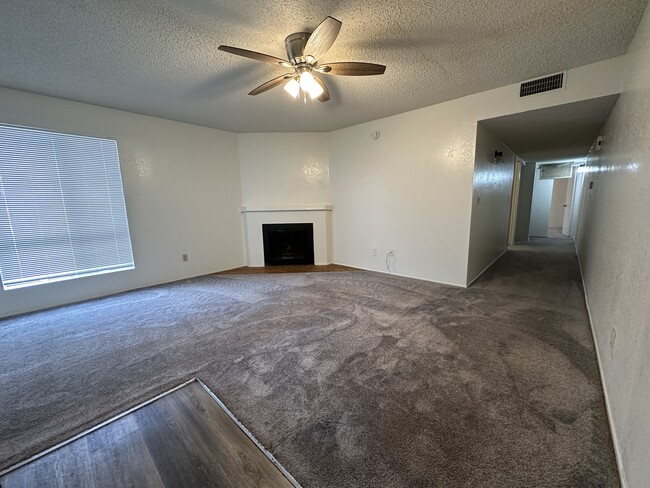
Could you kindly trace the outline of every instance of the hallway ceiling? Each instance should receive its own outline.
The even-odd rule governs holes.
[[[619,95],[608,96],[490,119],[480,122],[525,161],[535,162],[577,159],[586,157],[613,107]]]
[[[424,0],[332,1],[236,2],[221,0],[143,0],[136,2],[117,0],[27,0],[3,3],[0,24],[0,85],[12,88],[237,132],[282,131],[329,131],[624,54],[648,0],[559,0],[475,2],[468,0]],[[387,64],[386,74],[380,77],[328,77],[332,99],[325,103],[296,104],[280,89],[253,97],[246,93],[266,80],[282,74],[282,68],[236,57],[217,50],[219,44],[230,44],[284,58],[284,37],[299,30],[311,31],[328,14],[344,22],[338,40],[323,61],[352,60]]]

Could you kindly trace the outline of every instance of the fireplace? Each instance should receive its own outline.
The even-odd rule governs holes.
[[[332,221],[333,207],[328,204],[315,204],[313,205],[297,205],[249,207],[243,206],[241,210],[243,218],[246,256],[246,264],[250,267],[261,267],[266,265],[265,258],[265,250],[263,225],[283,223],[289,224],[300,223],[311,225],[313,237],[313,261],[315,265],[325,265],[332,262],[331,249]],[[310,244],[308,249],[312,249]]]
[[[265,265],[283,265],[314,264],[314,250],[313,223],[287,223],[285,224],[262,224],[264,255],[264,259]]]

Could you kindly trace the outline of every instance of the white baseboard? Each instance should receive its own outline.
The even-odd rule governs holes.
[[[401,277],[414,279],[427,282],[433,283],[462,288],[466,288],[466,286],[453,283],[430,279],[409,275],[397,273],[389,272],[385,270],[381,270],[369,268],[361,267],[357,265],[348,264],[340,262],[333,262],[332,264],[354,268],[365,271],[378,272],[376,273],[388,274]]]
[[[503,251],[492,261],[479,273],[472,280],[467,283],[466,287],[470,286],[479,278],[497,261],[509,250],[507,248]]]
[[[618,470],[621,488],[627,488],[628,486],[623,468],[622,460],[617,433],[614,422],[606,383],[600,354],[600,349],[593,325],[593,321],[589,305],[582,266],[574,239],[574,245],[579,266],[583,289],[584,298],[595,348],[601,383],[604,395],[606,409]]]
[[[159,286],[173,283],[212,275],[220,272],[238,268],[246,265],[242,265],[233,267],[229,266],[225,268],[189,276],[179,277],[167,279],[146,284],[140,284],[111,291],[107,291],[94,294],[80,298],[73,298],[51,305],[30,307],[5,315],[0,315],[0,319],[11,318],[31,313],[49,310],[63,306],[77,304],[124,293],[132,291],[136,291]]]

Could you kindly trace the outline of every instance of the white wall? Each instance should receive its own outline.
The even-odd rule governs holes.
[[[7,291],[0,290],[0,317],[125,290],[244,265],[240,208],[240,178],[237,157],[237,136],[231,133],[84,104],[0,88],[0,122],[86,135],[117,139],[136,270],[127,271]],[[189,262],[181,262],[182,253],[189,254]]]
[[[530,236],[539,237],[548,237],[549,218],[553,188],[553,179],[541,180],[541,169],[538,165],[535,171],[535,177],[532,196],[530,223]]]
[[[535,175],[536,163],[527,163],[522,167],[520,179],[519,196],[515,236],[515,241],[529,241],[530,220],[532,201],[532,197]]]
[[[242,202],[244,206],[265,206],[317,204],[330,203],[329,186],[329,158],[328,133],[252,133],[238,135],[239,154],[242,188]]]
[[[628,54],[629,64],[625,76],[624,89],[602,131],[604,137],[603,150],[590,154],[585,182],[583,211],[577,238],[577,247],[583,272],[586,292],[601,363],[615,436],[623,470],[629,488],[646,488],[650,478],[650,268],[650,10],[646,11]],[[593,189],[588,190],[589,180],[594,182]]]
[[[567,189],[570,178],[558,178],[553,180],[553,185],[548,226],[551,227],[562,227],[564,219],[566,199],[567,197]]]
[[[571,221],[573,212],[574,194],[574,188],[576,184],[576,172],[578,168],[574,166],[572,176],[567,181],[565,199],[565,204],[568,205],[564,208],[564,212],[562,222],[562,233],[566,236],[570,236]]]
[[[467,276],[467,283],[471,283],[491,264],[507,250],[513,179],[516,155],[485,127],[479,123],[477,131],[474,172],[474,178]],[[495,163],[495,150],[501,151],[504,155]]]
[[[623,58],[615,58],[568,71],[566,89],[519,99],[517,85],[511,85],[432,106],[332,132],[330,140],[330,190],[334,206],[333,221],[334,262],[381,271],[385,270],[385,254],[390,247],[396,251],[393,273],[464,286],[466,283],[477,122],[484,119],[613,94],[620,93]],[[381,138],[373,141],[370,136],[374,130],[381,130]],[[378,247],[378,256],[371,256],[372,247]]]
[[[574,189],[572,197],[572,202],[570,228],[569,236],[575,239],[577,235],[579,226],[583,199],[583,193],[585,174],[582,169],[576,170],[574,185]]]

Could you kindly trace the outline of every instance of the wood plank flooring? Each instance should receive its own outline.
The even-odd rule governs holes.
[[[108,487],[274,487],[282,488],[295,486],[287,478],[240,428],[198,381],[194,381],[35,460],[0,477],[0,488],[31,487],[101,488]]]
[[[298,273],[321,272],[359,271],[359,269],[347,266],[334,264],[329,264],[327,265],[286,265],[255,267],[242,267],[215,273],[218,275],[241,274],[263,274],[286,273]]]

